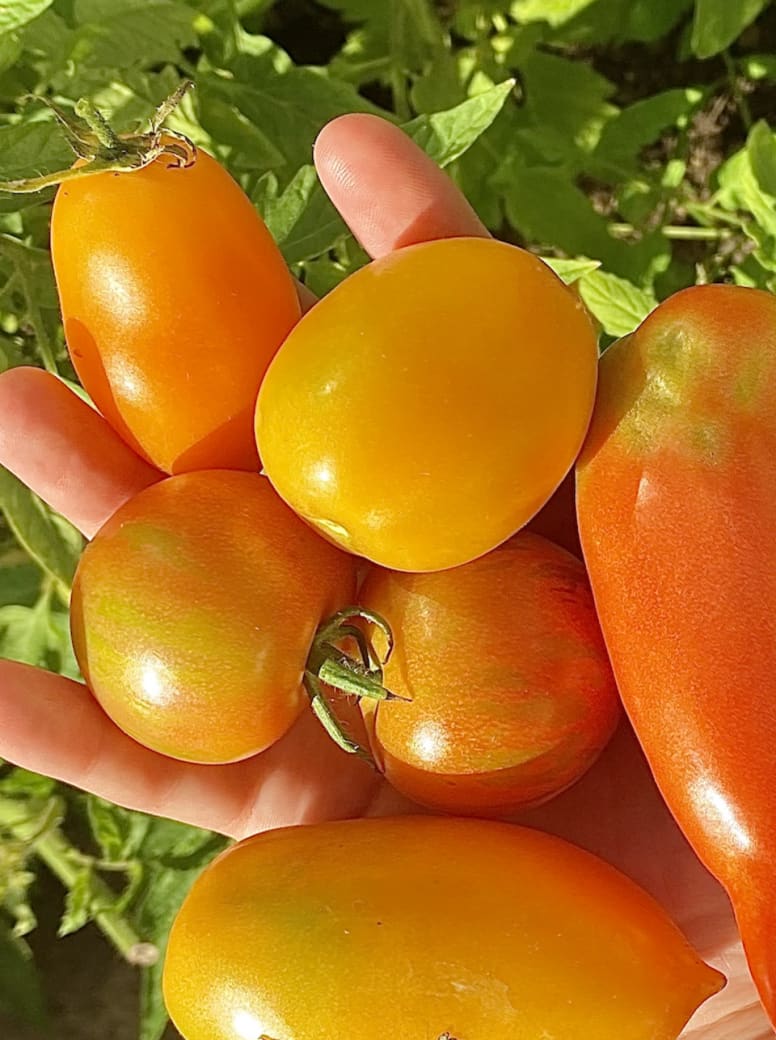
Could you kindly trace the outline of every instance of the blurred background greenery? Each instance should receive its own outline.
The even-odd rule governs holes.
[[[68,109],[83,95],[92,99],[120,130],[136,127],[184,76],[196,83],[171,123],[225,163],[261,211],[296,274],[320,295],[367,260],[324,196],[311,165],[311,144],[323,123],[344,111],[372,111],[398,122],[452,175],[495,235],[543,254],[577,288],[602,327],[602,345],[632,330],[658,301],[684,285],[717,280],[776,288],[776,141],[767,120],[776,100],[776,9],[763,0],[40,0],[0,3],[0,179],[50,172],[71,159],[50,111],[26,97],[44,95]],[[7,1040],[57,1036],[65,1040],[158,1040],[167,1027],[159,989],[160,958],[171,919],[198,870],[224,845],[218,836],[123,810],[7,764],[0,767],[0,1034]],[[67,626],[68,589],[83,541],[76,531],[0,467],[0,655],[77,676]],[[63,339],[48,251],[51,192],[36,196],[0,196],[0,370],[19,364],[39,364],[75,386]]]

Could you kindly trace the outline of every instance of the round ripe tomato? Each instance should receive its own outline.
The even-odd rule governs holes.
[[[146,168],[128,173],[105,172],[62,184],[57,193],[52,214],[51,247],[66,337],[75,369],[103,415],[138,453],[168,473],[216,467],[258,469],[252,420],[257,392],[267,364],[300,313],[294,284],[273,239],[239,186],[214,159],[201,151],[190,168],[175,168],[169,156],[158,159]]]
[[[354,560],[319,538],[279,500],[266,480],[257,474],[225,471],[205,471],[173,477],[144,490],[114,514],[83,553],[74,582],[70,621],[76,655],[85,679],[106,712],[126,733],[150,748],[179,759],[211,763],[235,761],[263,750],[286,732],[308,702],[300,684],[309,649],[320,621],[353,599]]]
[[[373,569],[359,595],[362,605],[382,615],[393,628],[396,646],[384,670],[385,687],[410,701],[361,702],[371,729],[375,755],[392,785],[417,802],[450,812],[502,816],[550,797],[573,783],[586,771],[611,737],[619,717],[619,701],[583,564],[564,550],[525,530],[501,548],[465,566],[433,574],[406,574]]]
[[[172,1019],[186,1040],[372,1040],[376,1037],[406,1040],[540,1040],[674,1040],[696,1006],[722,987],[723,977],[700,961],[662,909],[645,892],[609,865],[557,838],[525,828],[484,821],[405,817],[350,821],[275,830],[246,840],[221,855],[195,882],[172,928],[164,971],[164,994]]]
[[[457,238],[409,246],[359,269],[313,308],[291,332],[269,368],[259,395],[256,422],[258,445],[265,471],[280,494],[300,515],[341,546],[393,570],[431,571],[463,564],[494,548],[526,523],[548,499],[571,466],[581,446],[593,407],[597,370],[596,336],[582,304],[540,259],[513,246],[482,238]]]

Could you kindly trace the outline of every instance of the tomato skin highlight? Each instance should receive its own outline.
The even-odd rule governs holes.
[[[209,763],[236,761],[265,749],[286,732],[309,702],[300,684],[305,663],[318,624],[354,597],[355,577],[352,558],[320,539],[279,500],[266,480],[258,475],[232,471],[204,471],[170,478],[146,489],[117,511],[85,549],[75,577],[71,607],[71,628],[77,661],[93,694],[118,727],[149,748],[182,760]]]
[[[711,285],[686,289],[660,305],[630,337],[612,346],[602,357],[598,405],[577,473],[579,529],[602,627],[624,703],[665,800],[702,861],[726,888],[734,906],[751,969],[767,1012],[776,1024],[776,826],[776,553],[773,546],[776,511],[776,296],[748,288]]]
[[[360,269],[319,302],[295,327],[275,357],[259,392],[256,417],[257,440],[265,471],[283,499],[336,544],[393,570],[433,571],[463,564],[489,551],[520,529],[545,503],[571,467],[584,439],[594,400],[598,354],[593,324],[580,301],[536,256],[504,243],[482,238],[454,238],[405,247]]]
[[[185,1040],[238,1040],[246,1036],[298,1040],[442,1037],[536,1040],[547,1035],[585,1040],[674,1040],[696,1006],[721,987],[723,977],[700,961],[662,909],[647,894],[609,865],[555,837],[525,828],[485,821],[407,817],[358,820],[276,830],[242,841],[215,860],[195,882],[173,926],[163,971],[167,1008]]]
[[[63,184],[57,192],[52,213],[51,246],[65,332],[74,368],[102,414],[138,453],[168,474],[208,468],[259,469],[251,420],[259,385],[268,363],[301,312],[294,285],[275,242],[244,193],[217,161],[200,150],[192,167],[176,169],[165,156],[144,169],[127,173],[101,173]]]
[[[383,674],[386,687],[410,701],[360,702],[372,730],[375,753],[389,781],[406,796],[427,806],[452,813],[503,816],[548,799],[576,781],[594,761],[613,734],[620,716],[619,700],[583,565],[565,550],[525,530],[502,547],[462,567],[436,573],[412,575],[373,568],[359,594],[362,605],[382,615],[392,625],[396,646]]]

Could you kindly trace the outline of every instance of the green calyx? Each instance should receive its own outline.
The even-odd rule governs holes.
[[[370,752],[348,736],[327,695],[327,689],[334,689],[359,699],[365,697],[376,700],[406,700],[386,688],[383,683],[383,670],[393,650],[393,636],[388,622],[377,613],[358,606],[342,609],[321,625],[316,634],[306,666],[303,682],[311,701],[313,711],[332,739],[345,751],[363,758],[374,766],[374,761]],[[365,632],[353,622],[359,618],[378,628],[385,636],[387,647],[385,654],[379,657]],[[359,656],[354,657],[340,647],[346,641],[354,642]]]
[[[188,167],[196,160],[196,146],[182,134],[164,128],[163,124],[193,85],[189,80],[182,82],[174,92],[158,107],[146,130],[127,135],[118,136],[106,119],[90,100],[83,98],[76,103],[72,115],[49,99],[32,95],[30,99],[41,101],[53,112],[77,158],[83,161],[78,166],[32,178],[0,182],[0,191],[17,194],[38,192],[48,187],[102,172],[130,172],[144,168],[163,155],[169,156],[174,165]]]

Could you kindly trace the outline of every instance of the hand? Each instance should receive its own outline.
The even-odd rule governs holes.
[[[203,766],[180,763],[146,750],[117,729],[82,685],[28,666],[0,661],[0,757],[93,792],[126,807],[174,818],[239,838],[266,828],[332,818],[414,811],[414,807],[392,791],[363,764],[339,751],[308,712],[282,741],[257,757],[229,766]],[[632,732],[625,723],[597,764],[575,787],[542,808],[523,814],[521,821],[558,834],[604,857],[650,891],[667,909],[703,957],[728,975],[728,986],[699,1011],[684,1034],[694,1040],[757,1040],[773,1036],[751,983],[727,898],[690,850],[662,802]],[[119,505],[162,475],[133,455],[101,418],[52,377],[39,370],[14,369],[0,378],[0,461],[90,537]],[[327,192],[366,250],[374,258],[411,243],[447,236],[488,234],[455,186],[399,130],[373,116],[351,115],[335,120],[323,130],[315,146],[316,167]],[[301,289],[304,306],[315,301]]]

